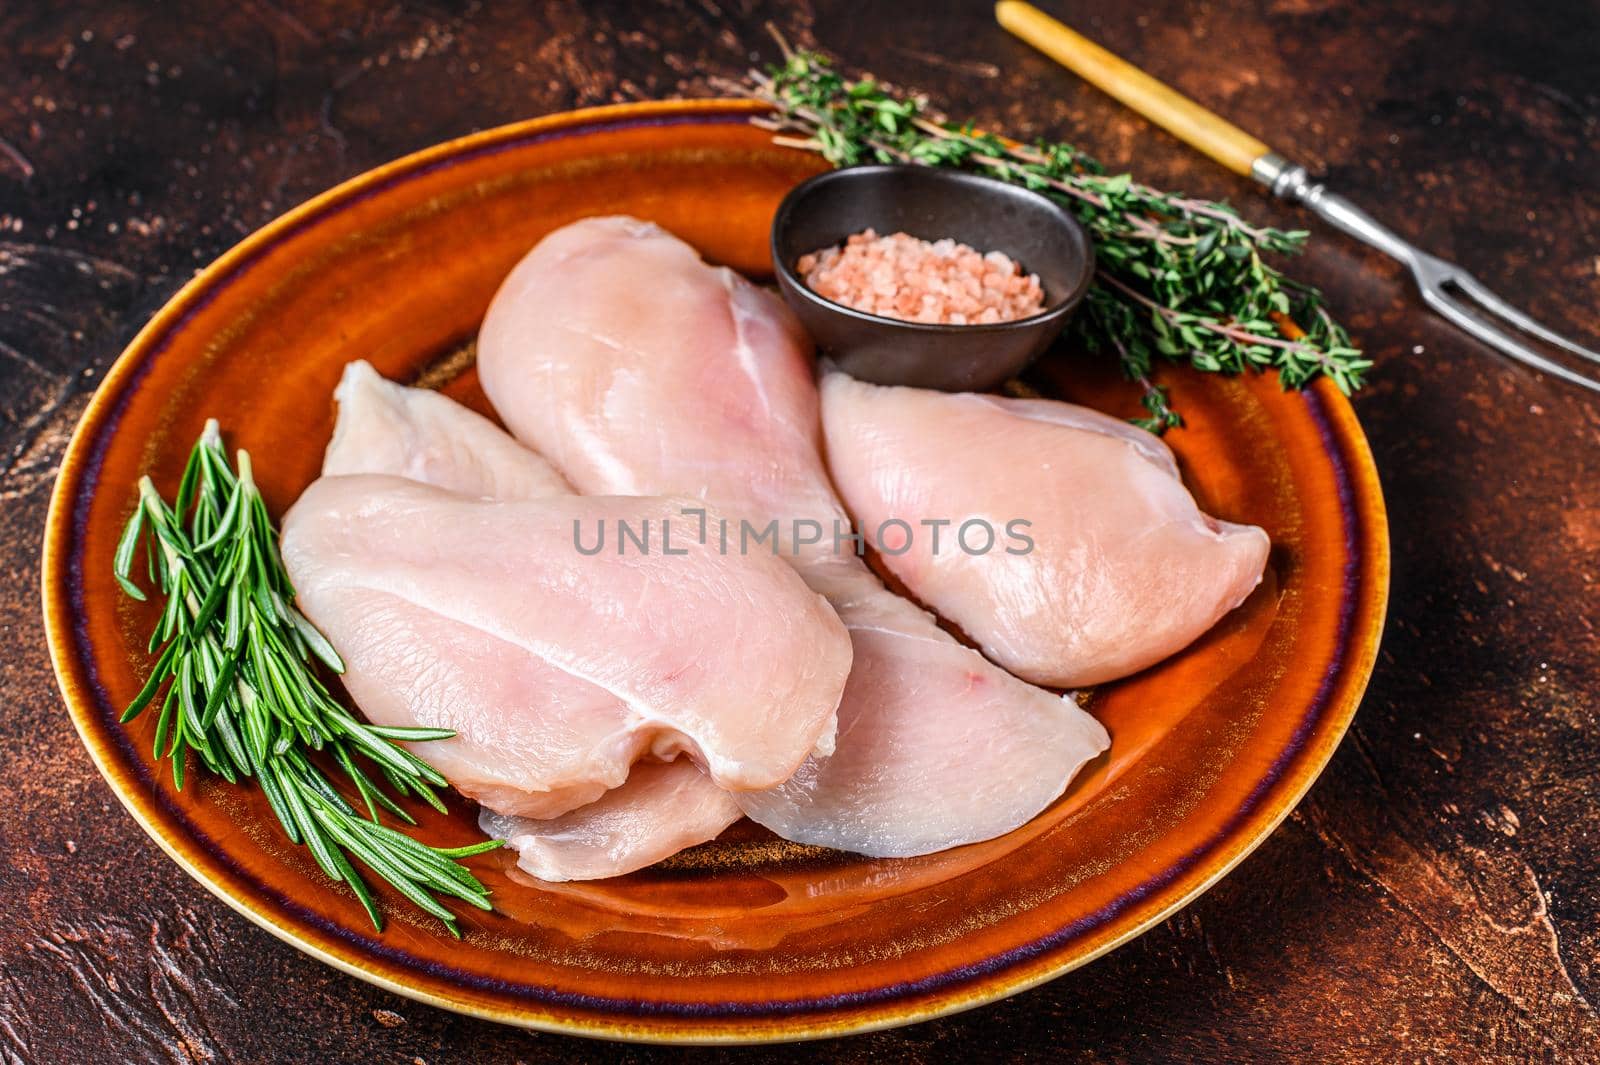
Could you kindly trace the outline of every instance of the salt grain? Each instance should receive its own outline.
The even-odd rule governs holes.
[[[869,229],[849,237],[844,244],[801,256],[795,267],[810,289],[828,299],[860,311],[912,322],[947,324],[989,324],[1029,317],[1043,310],[1043,292],[1037,275],[1025,274],[1017,263],[999,251],[984,253],[948,238],[930,242],[900,232],[884,237]]]

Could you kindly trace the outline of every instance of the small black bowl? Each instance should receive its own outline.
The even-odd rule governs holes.
[[[951,391],[979,391],[993,388],[1018,374],[1062,332],[1092,281],[1093,248],[1083,227],[1063,208],[1041,195],[1014,185],[966,173],[920,166],[871,165],[831,171],[806,180],[789,192],[777,210],[770,238],[780,292],[822,350],[850,375],[873,383],[907,385]],[[926,240],[952,238],[981,252],[1001,251],[1041,279],[1046,309],[1028,318],[991,324],[952,325],[909,322],[858,311],[827,299],[810,289],[794,269],[800,256],[842,243],[849,236],[870,227],[883,236],[901,231]]]

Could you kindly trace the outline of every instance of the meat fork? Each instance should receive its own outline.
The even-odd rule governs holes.
[[[1276,196],[1303,204],[1337,229],[1380,250],[1408,268],[1426,304],[1457,327],[1516,361],[1581,387],[1600,392],[1600,371],[1583,373],[1545,355],[1504,326],[1508,325],[1600,368],[1600,354],[1552,330],[1503,300],[1462,268],[1418,249],[1347,199],[1310,178],[1305,168],[1286,159],[1262,142],[1021,0],[1000,0],[995,15],[1003,27],[1128,106],[1237,173],[1253,178]]]

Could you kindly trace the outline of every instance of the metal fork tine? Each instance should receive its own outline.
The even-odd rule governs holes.
[[[1480,340],[1518,361],[1573,384],[1600,393],[1600,380],[1588,377],[1551,360],[1525,344],[1504,330],[1481,319],[1459,305],[1437,284],[1421,284],[1422,295],[1430,307],[1457,326]]]
[[[1585,347],[1550,329],[1496,295],[1475,278],[1463,271],[1458,271],[1450,279],[1465,294],[1490,313],[1510,323],[1525,332],[1592,362],[1600,364],[1600,353]]]
[[[1300,201],[1336,228],[1368,244],[1408,267],[1427,305],[1462,330],[1513,359],[1569,383],[1600,394],[1600,375],[1588,376],[1548,358],[1506,330],[1470,312],[1463,303],[1479,308],[1482,312],[1592,363],[1600,364],[1600,354],[1557,333],[1505,302],[1458,266],[1423,252],[1353,203],[1311,179],[1305,169],[1271,152],[1256,159],[1252,165],[1252,176],[1279,197]],[[1460,294],[1460,302],[1447,290],[1450,286]]]

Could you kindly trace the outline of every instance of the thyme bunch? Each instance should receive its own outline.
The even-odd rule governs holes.
[[[166,599],[149,644],[157,664],[121,717],[125,724],[158,704],[153,756],[170,760],[174,784],[183,788],[187,751],[207,769],[231,783],[253,777],[291,842],[305,846],[328,877],[349,884],[379,931],[383,921],[370,890],[350,860],[356,859],[459,937],[455,916],[434,896],[449,896],[488,910],[488,890],[457,860],[500,847],[499,840],[453,849],[429,847],[379,821],[380,808],[408,825],[416,822],[391,796],[414,796],[443,811],[436,789],[447,785],[444,776],[395,741],[425,741],[454,735],[445,729],[381,727],[362,722],[332,696],[314,668],[315,661],[340,674],[345,666],[330,643],[293,605],[294,591],[278,551],[277,534],[253,477],[249,453],[239,450],[237,471],[230,466],[216,420],[210,420],[191,452],[173,504],[168,504],[148,476],[139,481],[139,501],[119,541],[114,563],[115,577],[129,597],[147,599],[131,575],[141,539],[145,542],[149,583]],[[358,796],[364,811],[352,806],[311,756],[321,751]]]
[[[1289,279],[1263,257],[1300,252],[1308,234],[1252,224],[1227,205],[1158,190],[1122,174],[1108,175],[1095,159],[1068,143],[1020,144],[965,124],[943,122],[922,99],[897,95],[869,78],[851,81],[838,74],[823,56],[784,47],[784,61],[736,89],[771,106],[772,114],[756,120],[784,144],[816,151],[837,167],[869,163],[907,163],[963,169],[1027,187],[1063,203],[1092,234],[1097,258],[1096,278],[1072,328],[1089,350],[1114,354],[1125,376],[1141,385],[1146,416],[1135,422],[1156,433],[1183,423],[1164,388],[1150,379],[1156,359],[1184,361],[1202,371],[1232,374],[1250,370],[1276,370],[1285,388],[1299,388],[1324,375],[1347,394],[1359,387],[1370,364],[1324,307],[1319,291]]]

